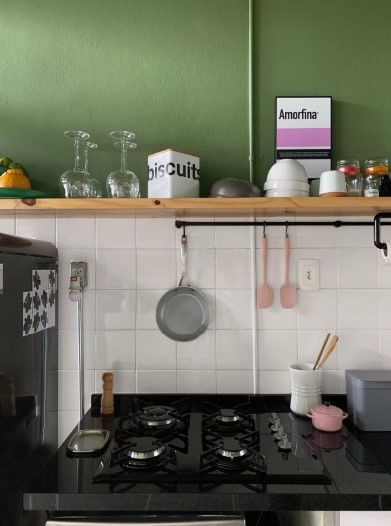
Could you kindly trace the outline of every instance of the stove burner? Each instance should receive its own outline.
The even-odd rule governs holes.
[[[232,409],[221,409],[219,414],[216,415],[215,419],[220,422],[223,423],[234,423],[239,421],[240,420],[240,416]]]
[[[130,458],[135,459],[146,460],[158,457],[163,453],[165,449],[163,444],[159,441],[155,440],[150,437],[139,437],[134,443],[129,445],[128,449],[127,454]]]
[[[142,409],[139,414],[136,415],[136,420],[142,425],[152,428],[159,428],[169,426],[175,423],[177,420],[178,413],[174,408],[166,406],[150,406]]]
[[[217,454],[224,458],[233,460],[242,458],[248,455],[249,451],[246,447],[241,445],[239,441],[233,438],[224,438],[224,445],[217,450]]]

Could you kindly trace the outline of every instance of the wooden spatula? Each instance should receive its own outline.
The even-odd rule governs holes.
[[[296,287],[289,282],[289,266],[290,246],[290,242],[288,234],[286,234],[284,241],[285,272],[285,280],[284,284],[280,287],[280,303],[283,308],[294,308],[296,301]]]
[[[268,243],[265,233],[261,239],[261,248],[262,270],[262,283],[258,289],[257,296],[257,307],[261,309],[270,307],[272,303],[273,297],[272,289],[267,283],[267,259]]]

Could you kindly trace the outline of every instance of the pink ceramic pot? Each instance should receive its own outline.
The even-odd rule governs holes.
[[[332,405],[322,404],[320,405],[313,406],[309,412],[307,412],[306,416],[312,419],[312,423],[315,428],[321,431],[332,432],[338,431],[342,428],[342,424],[343,420],[347,418],[348,414],[344,412],[339,408]]]

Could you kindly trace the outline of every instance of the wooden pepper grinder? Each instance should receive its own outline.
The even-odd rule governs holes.
[[[110,414],[114,413],[114,409],[113,386],[113,374],[110,372],[106,372],[102,374],[102,387],[103,391],[101,401],[101,414]]]

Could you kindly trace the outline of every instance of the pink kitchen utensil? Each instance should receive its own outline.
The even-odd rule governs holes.
[[[286,233],[284,243],[285,270],[285,280],[284,284],[280,287],[280,303],[283,308],[294,308],[296,301],[296,287],[289,282],[289,266],[290,246],[290,242],[289,237],[287,231]]]
[[[262,269],[262,283],[258,289],[257,296],[257,307],[261,309],[270,307],[272,303],[273,297],[272,291],[271,287],[267,283],[267,260],[268,244],[267,239],[265,231],[261,240],[261,247]]]

